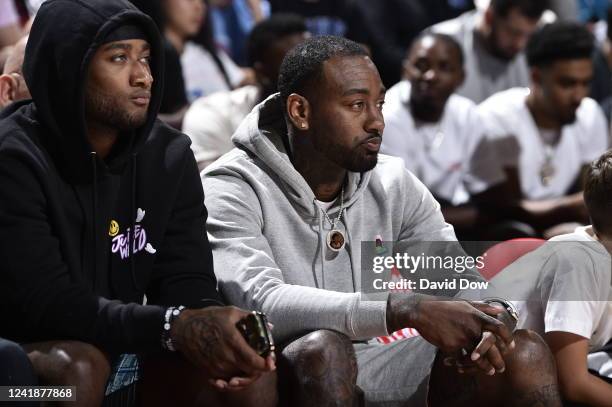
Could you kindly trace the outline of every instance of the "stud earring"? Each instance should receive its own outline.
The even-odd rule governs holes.
[[[301,123],[301,128],[304,128],[302,129],[306,128],[306,124],[305,123]]]

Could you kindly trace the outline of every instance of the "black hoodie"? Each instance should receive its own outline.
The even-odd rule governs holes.
[[[125,0],[49,0],[42,5],[34,22],[27,45],[23,73],[34,100],[16,104],[3,112],[0,124],[0,336],[23,342],[64,339],[73,339],[95,344],[112,353],[159,349],[165,305],[183,305],[194,308],[220,303],[213,271],[211,251],[205,230],[206,211],[197,167],[187,138],[155,119],[160,104],[163,55],[160,35],[154,23]],[[86,137],[84,107],[85,80],[91,58],[108,33],[125,24],[137,25],[147,34],[152,52],[151,68],[154,79],[147,123],[131,134],[122,134],[105,161],[96,157]],[[151,305],[141,306],[144,294]]]

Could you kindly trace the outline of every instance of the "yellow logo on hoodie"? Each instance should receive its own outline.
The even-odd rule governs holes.
[[[119,225],[115,220],[111,220],[109,230],[109,235],[112,237],[116,236],[119,232]]]

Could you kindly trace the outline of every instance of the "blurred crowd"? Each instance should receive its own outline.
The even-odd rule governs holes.
[[[612,49],[608,24],[610,3],[606,0],[507,1],[503,0],[390,0],[373,2],[365,0],[133,0],[134,4],[154,20],[164,38],[165,62],[163,95],[159,117],[191,138],[198,165],[201,170],[234,147],[230,137],[253,107],[277,91],[277,74],[284,56],[291,48],[312,35],[342,35],[363,45],[372,57],[389,92],[384,112],[387,126],[382,152],[403,157],[406,166],[431,190],[442,205],[445,216],[463,239],[503,239],[528,236],[551,237],[588,222],[581,196],[581,175],[585,165],[610,147],[609,125],[612,108]],[[566,86],[565,95],[550,81],[538,81],[535,71],[543,65],[529,60],[528,41],[537,28],[554,20],[575,23],[574,34],[583,39],[582,52],[591,52],[591,63],[582,74],[570,69],[574,84]],[[29,26],[41,0],[0,0],[0,64],[4,74],[0,79],[0,101],[3,106],[30,96],[20,72]],[[577,55],[545,56],[544,66],[557,59],[569,60]],[[563,44],[562,32],[555,42],[539,47]],[[535,58],[543,52],[533,45]],[[516,100],[522,101],[512,108],[507,105]],[[532,114],[523,117],[525,108]]]

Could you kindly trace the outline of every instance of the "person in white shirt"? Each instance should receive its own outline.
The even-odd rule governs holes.
[[[517,86],[527,86],[529,81],[529,72],[523,51],[529,37],[534,32],[547,4],[546,0],[492,0],[484,12],[479,10],[467,12],[454,19],[439,23],[429,28],[432,31],[452,35],[462,46],[466,56],[465,66],[466,79],[457,92],[478,104],[494,93]]]
[[[196,100],[185,113],[182,130],[192,139],[192,146],[200,171],[222,155],[234,148],[231,137],[242,121],[255,106],[276,91],[279,68],[286,53],[309,36],[304,20],[296,15],[278,13],[256,25],[247,38],[247,52],[250,66],[254,69],[258,85],[250,85],[230,91],[216,93]]]
[[[489,137],[496,148],[507,177],[506,186],[511,201],[515,202],[518,215],[541,232],[548,231],[546,236],[558,234],[548,229],[565,222],[587,223],[588,219],[582,199],[581,184],[583,171],[589,163],[603,153],[608,148],[608,132],[605,118],[597,103],[587,97],[593,73],[591,56],[594,44],[592,35],[586,28],[576,23],[566,22],[557,22],[544,27],[533,35],[527,48],[527,55],[531,69],[531,84],[529,88],[515,88],[494,95],[479,106]]]
[[[219,91],[230,90],[240,85],[245,78],[245,74],[222,49],[217,47],[214,43],[212,32],[208,1],[202,0],[197,1],[189,0],[156,0],[161,2],[161,6],[164,17],[163,33],[180,55],[181,64],[187,98],[190,103],[198,97]]]
[[[469,233],[486,222],[478,204],[490,203],[499,195],[494,188],[505,180],[503,170],[496,164],[497,160],[487,141],[475,103],[454,93],[464,80],[462,49],[455,39],[447,35],[434,33],[424,33],[415,39],[404,62],[404,75],[405,79],[388,90],[383,111],[386,124],[381,151],[386,154],[397,156],[403,159],[405,167],[417,176],[428,188],[441,204],[445,219],[454,226],[459,236]]]
[[[579,228],[573,233],[555,237],[535,251],[524,256],[498,274],[492,281],[506,297],[514,301],[520,316],[517,327],[536,331],[544,337],[555,356],[562,395],[568,400],[590,406],[610,406],[612,402],[612,385],[588,372],[587,354],[601,350],[612,338],[612,271],[611,267],[612,239],[612,149],[590,165],[586,178],[584,197],[593,225]]]

